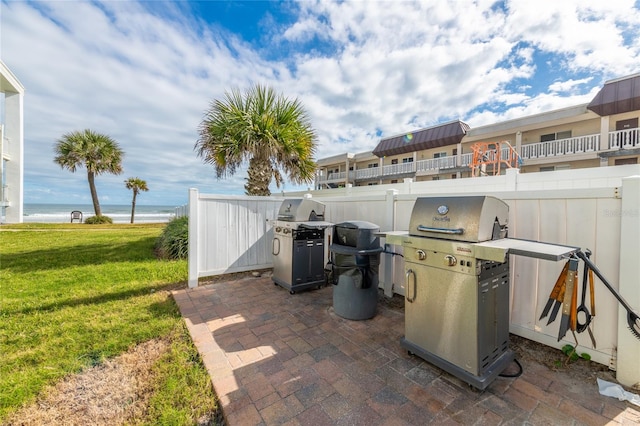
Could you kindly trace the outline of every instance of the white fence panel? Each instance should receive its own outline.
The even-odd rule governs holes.
[[[196,189],[190,189],[189,228],[189,287],[195,287],[199,277],[266,268],[272,267],[271,247],[273,236],[270,221],[275,220],[283,198],[273,197],[243,197],[200,195]]]
[[[351,220],[359,220],[368,221],[379,225],[386,220],[386,197],[383,195],[375,195],[371,196],[345,197],[332,198],[316,197],[313,198],[325,204],[325,220],[334,223],[338,223]]]
[[[550,193],[548,198],[507,200],[510,207],[510,235],[519,238],[536,240],[579,247],[592,250],[592,258],[610,282],[618,282],[618,274],[615,270],[618,262],[619,242],[615,240],[620,233],[619,223],[599,214],[606,205],[611,207],[622,204],[611,189],[609,198],[591,197],[582,190],[574,194],[575,198],[559,198]],[[548,317],[539,321],[539,317],[564,263],[532,259],[520,256],[511,256],[512,293],[511,298],[511,332],[551,346],[560,347],[568,342],[574,343],[570,332],[560,344],[557,340],[559,319],[547,326]],[[596,283],[596,293],[598,320],[594,320],[593,328],[598,348],[586,350],[598,362],[609,366],[615,357],[617,321],[616,322],[617,302],[603,285]],[[586,332],[578,335],[579,344],[586,348],[592,346]],[[582,266],[578,275],[580,287],[582,282]]]

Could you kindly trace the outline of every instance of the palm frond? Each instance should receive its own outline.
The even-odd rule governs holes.
[[[277,94],[274,89],[257,84],[242,94],[237,88],[225,93],[223,99],[212,101],[199,127],[199,138],[194,148],[205,163],[214,164],[218,178],[234,174],[243,163],[249,162],[249,176],[246,188],[262,193],[268,190],[269,183],[273,178],[279,187],[285,179],[278,170],[282,169],[293,182],[311,182],[315,169],[313,158],[315,153],[317,138],[301,102],[297,99],[291,100],[282,95]],[[267,181],[264,174],[269,173]]]

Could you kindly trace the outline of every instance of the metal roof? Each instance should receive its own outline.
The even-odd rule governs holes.
[[[601,116],[605,116],[633,111],[640,109],[640,73],[630,76],[608,81],[589,104],[586,108]]]
[[[415,132],[411,132],[382,139],[373,151],[373,154],[380,157],[395,155],[456,144],[460,142],[470,127],[464,122],[458,120],[452,122],[420,130]]]

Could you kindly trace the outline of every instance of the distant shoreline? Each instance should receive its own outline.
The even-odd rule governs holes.
[[[84,204],[53,204],[25,203],[23,209],[23,222],[28,223],[69,223],[71,218],[71,212],[77,210],[82,212],[83,221],[89,217],[94,216],[94,210],[92,205]],[[176,216],[176,206],[159,206],[137,205],[135,210],[134,223],[164,223],[168,222]],[[114,223],[130,223],[131,213],[131,205],[106,205],[101,205],[102,214],[111,218]]]

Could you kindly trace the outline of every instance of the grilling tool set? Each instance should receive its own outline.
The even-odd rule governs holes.
[[[633,335],[640,339],[640,318],[616,289],[614,289],[590,259],[591,251],[587,249],[586,252],[579,250],[572,254],[559,276],[550,294],[549,299],[543,310],[539,320],[544,318],[551,312],[547,325],[555,320],[561,306],[562,312],[558,337],[559,342],[566,334],[570,329],[573,334],[587,331],[591,340],[593,348],[596,348],[596,342],[591,327],[591,323],[595,313],[594,273],[627,311],[627,324]],[[581,291],[581,304],[577,305],[578,297],[578,264],[581,259],[584,263]],[[587,282],[589,284],[590,310],[586,305]]]

